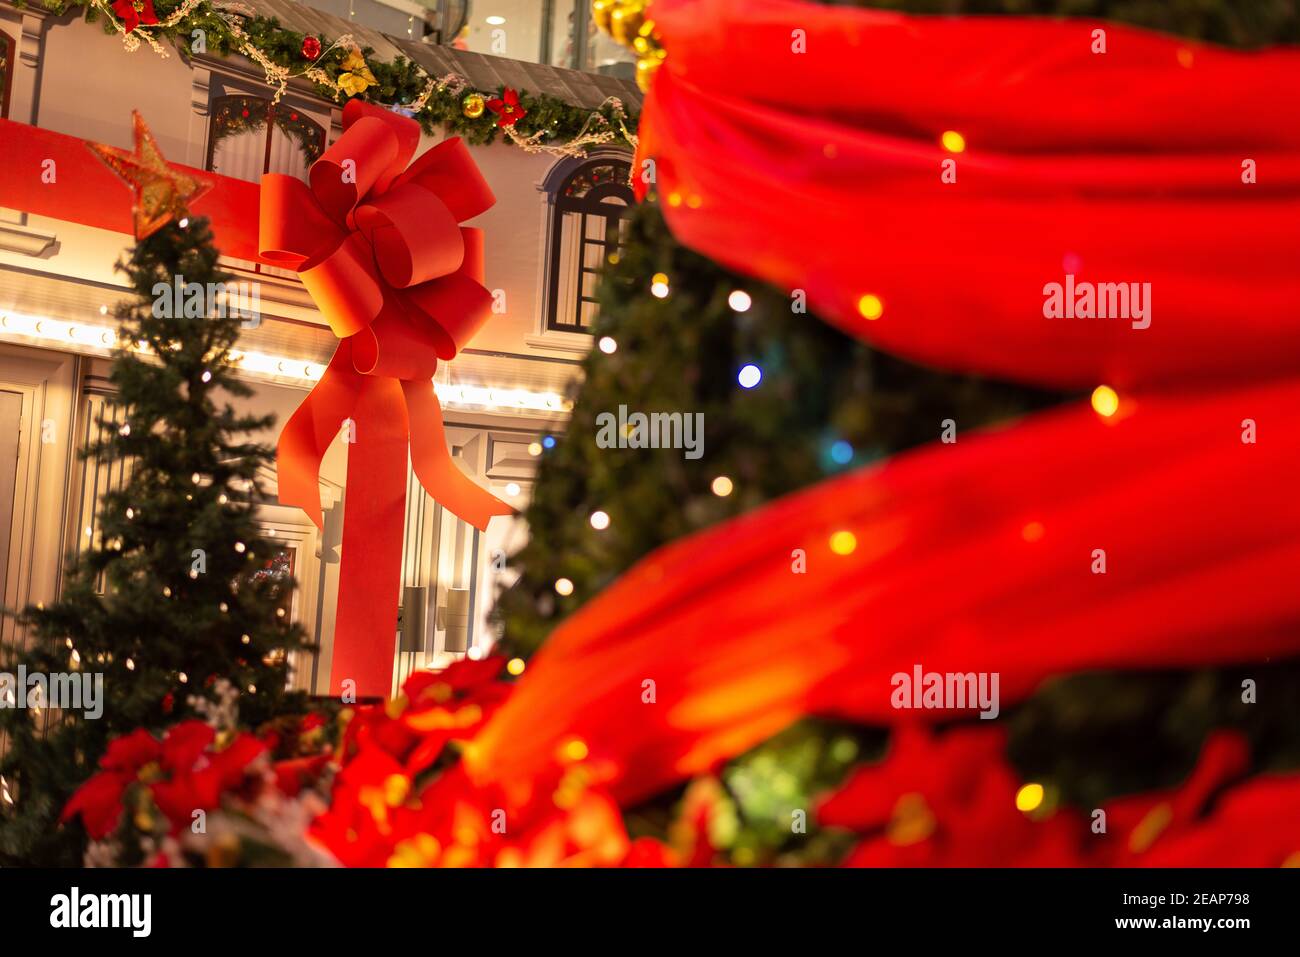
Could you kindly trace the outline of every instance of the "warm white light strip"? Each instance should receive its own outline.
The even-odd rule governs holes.
[[[572,402],[557,393],[440,383],[435,383],[435,392],[444,404],[469,408],[523,410],[557,413],[571,410]],[[63,345],[87,347],[106,352],[117,344],[116,330],[107,326],[10,313],[0,313],[0,334],[16,335]],[[315,383],[325,372],[324,365],[254,351],[232,350],[231,358],[236,367],[251,374]]]

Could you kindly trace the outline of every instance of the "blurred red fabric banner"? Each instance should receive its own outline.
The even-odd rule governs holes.
[[[1242,53],[1090,20],[919,17],[777,0],[656,0],[650,14],[668,52],[641,113],[639,158],[654,160],[657,189],[669,224],[681,242],[743,273],[807,293],[811,309],[846,331],[914,361],[1034,383],[1080,386],[1257,377],[1297,368],[1300,235],[1300,51],[1291,48]],[[1043,286],[1070,274],[1082,282],[1150,282],[1154,306],[1150,327],[1139,331],[1123,320],[1044,320]],[[858,308],[864,294],[878,297],[884,312],[872,322]],[[945,149],[944,132],[960,134],[962,152]],[[1246,160],[1255,163],[1257,183],[1242,182]],[[1093,53],[1095,30],[1105,31],[1105,53]],[[943,161],[952,160],[955,182],[943,181]],[[807,52],[792,50],[801,31]]]
[[[1120,407],[1108,418],[1082,406],[1041,415],[1007,430],[969,434],[833,480],[656,552],[558,628],[530,665],[526,679],[466,753],[477,779],[526,782],[570,735],[616,766],[615,795],[632,802],[739,753],[806,714],[836,714],[879,724],[930,721],[949,714],[891,707],[894,672],[998,672],[1003,707],[1027,696],[1048,676],[1076,670],[1259,661],[1300,651],[1300,511],[1292,479],[1300,465],[1300,381],[1284,377],[1299,367],[1300,133],[1292,113],[1300,90],[1300,51],[1235,53],[1095,21],[911,17],[774,0],[656,0],[651,15],[667,53],[643,108],[639,160],[653,159],[659,202],[680,241],[732,268],[807,295],[810,307],[849,333],[914,361],[1065,388],[1116,385]],[[1045,285],[1078,281],[1150,284],[1149,321],[1045,317]],[[1107,552],[1107,574],[1092,573],[1097,548]],[[1100,29],[1107,52],[1091,52]]]

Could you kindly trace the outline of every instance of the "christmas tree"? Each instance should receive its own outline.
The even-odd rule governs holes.
[[[241,721],[249,726],[299,706],[298,696],[286,691],[290,652],[303,647],[302,634],[286,617],[292,582],[274,562],[275,549],[260,538],[253,513],[262,496],[257,472],[270,461],[271,450],[249,438],[273,420],[240,414],[225,399],[251,394],[229,361],[244,319],[213,297],[231,277],[221,272],[206,221],[181,219],[142,239],[120,268],[128,277],[137,299],[118,308],[119,342],[111,378],[126,414],[124,423],[99,422],[106,437],[86,450],[87,455],[129,462],[124,486],[105,495],[97,523],[103,534],[71,563],[58,602],[24,610],[18,619],[28,634],[27,648],[2,664],[6,673],[102,675],[102,694],[94,708],[50,713],[48,706],[0,709],[8,746],[0,762],[5,804],[0,815],[0,862],[77,866],[86,837],[78,822],[56,823],[71,793],[93,773],[109,739],[140,728],[155,730],[197,713],[193,702],[235,687]]]
[[[512,558],[520,577],[497,603],[506,648],[524,656],[536,650],[557,625],[655,548],[826,477],[944,437],[947,422],[966,431],[1076,397],[926,369],[873,350],[800,310],[798,295],[745,278],[683,247],[666,228],[653,193],[633,216],[627,248],[605,266],[594,337],[603,344],[587,357],[568,432],[544,445],[534,493],[525,514],[531,541]],[[1049,780],[1068,803],[1089,808],[1118,795],[1175,786],[1186,778],[1213,729],[1234,729],[1250,743],[1253,772],[1300,765],[1291,706],[1300,683],[1300,661],[1258,667],[1076,674],[1050,682],[1007,716],[1007,757],[1026,780]],[[727,848],[733,863],[827,859],[823,836],[791,834],[788,814],[831,786],[852,763],[884,752],[886,731],[808,720],[730,763],[720,774]],[[1105,18],[1215,42],[1251,47],[1300,39],[1300,16],[1288,6],[1179,2],[1153,5],[1114,0],[1072,3],[1049,0],[899,0],[845,5],[882,7],[914,13],[1049,14]],[[680,449],[612,448],[598,440],[602,416],[620,409],[703,414],[703,455],[693,460]],[[633,833],[649,833],[694,799],[678,792],[635,811],[628,820]],[[1258,700],[1245,700],[1240,690],[1247,679],[1260,689]]]
[[[598,293],[602,310],[592,333],[603,346],[589,353],[567,433],[544,445],[534,495],[526,513],[531,540],[513,559],[522,576],[498,603],[506,640],[513,652],[531,653],[559,622],[653,549],[831,475],[942,437],[947,419],[967,430],[1056,402],[1059,396],[1018,386],[926,369],[871,349],[808,314],[799,297],[734,274],[676,243],[653,201],[634,212],[627,247],[608,267]],[[702,438],[693,437],[698,448],[610,448],[600,435],[605,413],[617,419],[620,405],[627,414],[662,412],[701,417]]]

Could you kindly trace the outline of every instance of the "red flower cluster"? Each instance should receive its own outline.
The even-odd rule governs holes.
[[[915,727],[900,729],[884,762],[858,769],[839,790],[820,804],[817,817],[822,825],[849,829],[865,836],[845,861],[846,866],[1272,866],[1300,863],[1300,820],[1283,810],[1300,802],[1300,775],[1256,777],[1225,793],[1225,786],[1247,768],[1247,747],[1237,735],[1221,733],[1208,738],[1196,770],[1179,789],[1121,799],[1087,814],[1055,805],[1050,791],[1023,791],[1014,771],[1004,762],[1004,735],[998,731],[962,728],[937,737]]]
[[[512,88],[505,88],[502,97],[489,99],[486,105],[498,118],[498,127],[512,126],[520,119],[527,115],[527,111],[520,105],[518,92]]]
[[[153,25],[159,22],[153,6],[152,0],[114,0],[112,8],[122,22],[125,32],[130,33],[140,25]]]
[[[459,762],[451,762],[450,743],[468,741],[509,694],[512,686],[497,680],[505,661],[497,656],[483,661],[464,660],[439,673],[417,673],[405,683],[402,696],[387,705],[359,711],[344,734],[341,768],[335,780],[330,809],[313,823],[310,835],[348,866],[608,866],[622,864],[632,849],[617,804],[599,789],[601,767],[589,761],[581,741],[568,742],[541,777],[517,794],[472,782]]]
[[[172,834],[191,823],[194,810],[210,810],[218,805],[222,793],[235,788],[243,781],[247,767],[268,749],[266,744],[249,734],[236,734],[221,748],[213,748],[217,734],[211,726],[199,720],[187,720],[170,729],[161,742],[142,728],[111,742],[100,763],[101,770],[78,789],[62,812],[62,822],[79,815],[91,839],[102,840],[116,830],[121,820],[127,788],[140,785],[169,822]]]

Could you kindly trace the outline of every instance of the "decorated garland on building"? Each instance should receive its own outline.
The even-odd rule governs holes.
[[[387,63],[372,58],[372,49],[359,46],[350,34],[329,38],[298,33],[240,3],[217,0],[40,0],[34,5],[57,15],[83,7],[88,22],[102,22],[106,30],[121,35],[125,50],[135,53],[144,43],[160,56],[168,57],[165,40],[188,52],[244,56],[260,66],[277,103],[293,79],[309,80],[317,94],[340,103],[357,96],[415,118],[429,135],[439,129],[479,146],[502,137],[529,152],[584,157],[590,147],[616,142],[636,148],[636,118],[617,97],[609,97],[595,110],[575,106],[553,95],[503,88],[490,91],[474,89],[467,78],[454,73],[435,78],[404,56]]]

